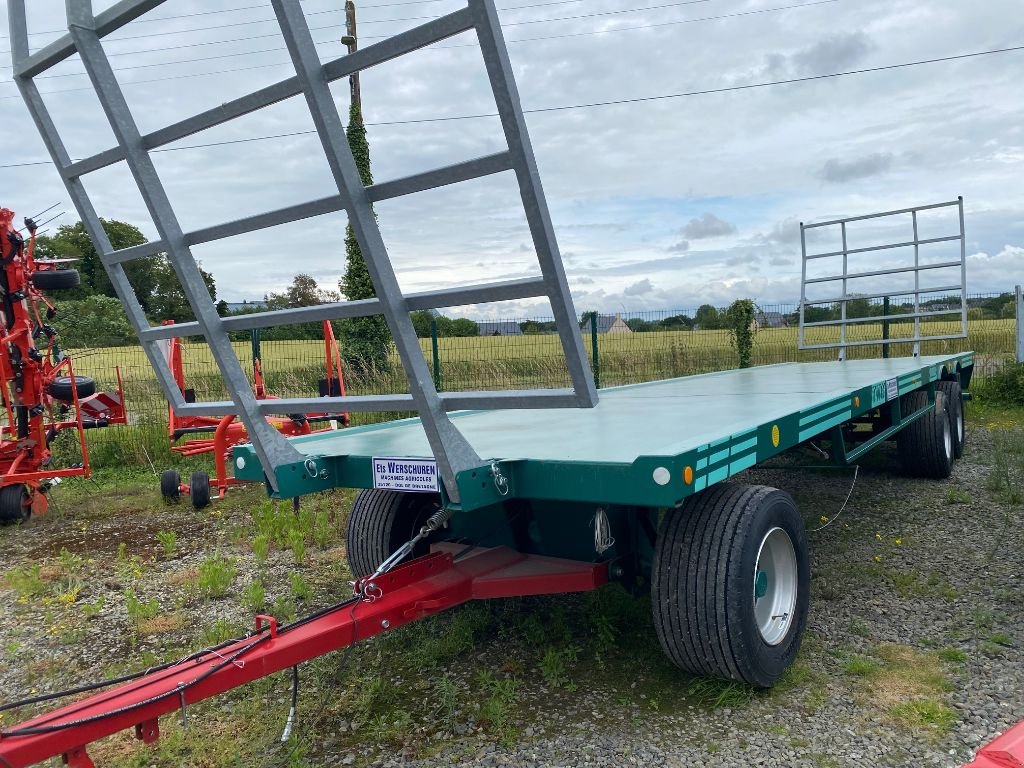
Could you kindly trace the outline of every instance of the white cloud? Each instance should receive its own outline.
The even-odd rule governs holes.
[[[964,197],[970,250],[968,279],[971,291],[1008,290],[1024,266],[1024,193],[1019,182],[1024,145],[1016,52],[810,83],[580,110],[528,113],[527,121],[568,274],[580,302],[601,310],[688,307],[751,296],[763,303],[794,300],[799,292],[799,223]],[[589,0],[579,11],[558,7],[500,11],[525,109],[683,92],[895,63],[997,47],[1019,16],[1019,0],[988,0],[983,14],[968,5],[917,0],[860,0],[693,23],[694,18],[775,7],[769,0],[716,0],[715,9],[667,8],[553,22],[537,20],[623,10],[616,0]],[[282,45],[270,8],[162,21],[148,19],[246,6],[238,0],[175,0],[112,37],[106,46],[144,130],[152,130],[289,75],[286,51],[251,53]],[[466,35],[364,73],[362,87],[375,177],[379,182],[500,150],[505,144],[498,122],[492,118],[441,122],[393,123],[495,111],[478,51]],[[503,175],[378,205],[380,223],[404,289],[417,290],[538,272],[514,177]],[[316,137],[296,137],[169,152],[153,155],[186,230],[329,194],[334,190]],[[331,215],[195,249],[227,300],[253,299],[282,289],[296,271],[311,272],[331,288],[343,270],[344,215]],[[102,113],[74,59],[39,83],[77,158],[113,143]],[[178,143],[177,147],[308,130],[313,126],[300,99],[295,99]],[[6,205],[26,215],[68,198],[54,169],[41,166],[0,169]],[[0,104],[12,129],[0,132],[0,165],[47,157],[12,84],[0,82]],[[124,170],[85,177],[102,216],[130,220],[155,237],[155,231]],[[445,13],[461,6],[460,0],[440,0],[411,14],[388,7],[360,9],[362,44],[421,22],[387,20]],[[340,56],[341,3],[335,0],[303,0],[323,58]],[[33,31],[56,29],[65,12],[63,0],[35,0],[28,4]],[[546,309],[534,301],[462,309],[462,313],[535,314]],[[347,84],[333,87],[342,115],[347,114]],[[126,41],[129,35],[184,31],[189,33]],[[211,54],[226,58],[197,63],[166,64]],[[579,36],[526,42],[516,40],[562,34]],[[626,294],[647,278],[651,291]],[[42,46],[56,35],[37,35],[32,44]],[[159,77],[173,78],[157,84],[131,84]]]

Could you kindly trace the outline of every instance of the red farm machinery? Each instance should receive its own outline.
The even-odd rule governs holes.
[[[0,339],[0,368],[4,420],[0,427],[0,523],[18,522],[48,509],[47,493],[56,478],[89,475],[88,451],[84,431],[126,422],[123,392],[119,370],[117,390],[98,393],[93,379],[75,374],[71,358],[61,349],[55,329],[47,323],[57,316],[57,309],[42,292],[77,287],[81,278],[76,269],[57,269],[58,261],[34,259],[37,226],[31,218],[23,222],[28,240],[13,226],[14,212],[5,208],[0,209],[0,281],[4,338]],[[75,431],[79,441],[82,461],[68,467],[56,467],[51,445],[65,431]]]
[[[189,496],[193,506],[198,509],[206,507],[214,499],[223,499],[231,486],[242,484],[228,472],[231,448],[249,442],[248,432],[233,413],[219,417],[182,415],[168,402],[168,436],[172,444],[172,450],[183,457],[194,457],[212,454],[215,466],[214,482],[206,471],[198,470],[191,473],[187,484],[182,483],[180,473],[174,469],[164,470],[160,480],[161,494],[168,502],[175,502],[184,494]],[[266,421],[284,436],[291,437],[310,434],[316,431],[348,426],[351,416],[347,413],[312,412],[267,416]],[[318,382],[320,397],[345,397],[346,390],[340,349],[331,321],[322,322],[325,374]],[[168,339],[166,350],[168,363],[178,389],[187,404],[196,402],[196,392],[187,385],[183,355],[186,351],[179,337]],[[264,376],[260,329],[256,328],[251,331],[253,393],[258,400],[278,399],[268,392]],[[166,321],[165,326],[173,325],[173,321]]]

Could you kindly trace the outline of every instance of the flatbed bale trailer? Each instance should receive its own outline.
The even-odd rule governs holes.
[[[0,730],[0,766],[21,768],[57,755],[73,768],[93,767],[87,745],[126,728],[147,744],[159,738],[159,718],[224,691],[291,667],[294,699],[285,734],[294,722],[299,663],[472,600],[595,590],[612,580],[651,596],[656,628],[664,650],[681,669],[767,687],[777,682],[798,651],[808,612],[809,559],[803,521],[790,495],[777,489],[728,481],[734,475],[802,442],[822,440],[836,464],[848,464],[885,440],[896,439],[903,471],[936,479],[948,476],[964,438],[962,401],[974,367],[972,353],[769,366],[602,390],[600,399],[591,374],[493,0],[468,0],[464,7],[337,59],[321,62],[298,0],[270,0],[296,75],[144,135],[140,133],[101,39],[162,4],[162,0],[123,0],[95,15],[88,0],[68,0],[68,33],[35,52],[29,48],[25,0],[8,0],[15,80],[171,406],[182,416],[238,416],[252,441],[232,451],[236,479],[264,481],[270,494],[285,499],[336,487],[361,488],[350,514],[346,540],[355,582],[351,597],[288,625],[257,615],[252,632],[154,669],[0,707],[1,711],[73,697],[72,703]],[[508,148],[496,154],[364,187],[328,83],[465,32],[476,35]],[[295,96],[305,99],[339,194],[192,231],[183,230],[149,154],[155,149]],[[506,171],[514,173],[540,268],[537,277],[402,294],[372,203]],[[374,282],[377,298],[219,318],[190,247],[344,209]],[[548,299],[564,355],[569,386],[563,389],[484,392],[437,392],[409,316],[411,311],[530,298]],[[384,315],[407,378],[408,394],[257,400],[229,340],[231,331],[365,316]],[[77,53],[118,142],[115,147],[72,161],[33,79]],[[158,239],[140,246],[114,251],[81,178],[120,161],[127,164],[156,227]],[[196,316],[195,322],[151,328],[125,275],[124,263],[166,253]],[[168,337],[205,336],[230,396],[225,402],[185,402],[160,347]],[[414,419],[287,439],[267,424],[266,415],[308,411],[416,411]],[[842,319],[846,322],[847,250],[844,237]],[[915,302],[926,291],[915,281]]]

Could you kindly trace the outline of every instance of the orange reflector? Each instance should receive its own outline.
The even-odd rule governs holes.
[[[683,469],[683,479],[686,484],[690,484],[693,482],[694,476],[692,467],[688,466]]]
[[[859,407],[860,405],[860,400],[858,396],[854,396],[853,401],[854,407]]]

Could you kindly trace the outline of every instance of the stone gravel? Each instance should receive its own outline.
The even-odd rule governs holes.
[[[1019,509],[999,502],[988,488],[993,459],[993,437],[986,428],[971,426],[967,450],[949,482],[899,478],[894,448],[877,450],[862,468],[845,512],[834,518],[850,488],[851,471],[806,471],[780,465],[819,461],[810,449],[784,456],[777,467],[752,469],[741,480],[784,488],[797,499],[809,528],[812,553],[812,600],[806,641],[799,661],[805,677],[783,691],[753,696],[748,702],[715,708],[694,703],[660,709],[646,705],[636,690],[626,698],[603,682],[576,677],[574,691],[548,691],[534,669],[520,676],[513,739],[500,740],[469,718],[450,733],[427,733],[412,750],[377,744],[368,736],[354,748],[348,737],[362,725],[343,721],[321,725],[321,751],[306,758],[311,765],[404,766],[652,766],[958,766],[971,759],[976,749],[1024,717],[1024,532]],[[891,706],[843,668],[848,659],[891,646],[922,654],[961,651],[965,660],[942,662],[949,688],[939,696],[955,717],[945,731],[914,730],[891,716]],[[13,643],[35,649],[43,669],[8,663],[0,664],[0,690],[26,692],[44,674],[48,688],[80,680],[84,670],[103,673],[112,654],[135,660],[195,637],[189,626],[127,646],[116,630],[127,625],[123,605],[111,603],[90,620],[110,624],[111,647],[90,651],[55,642],[42,626],[17,632],[0,628],[0,652]],[[116,535],[76,524],[0,532],[5,567],[52,555],[88,536],[92,547],[116,549]],[[230,534],[210,520],[182,539],[174,570],[196,566],[210,551],[229,544]],[[242,619],[237,603],[217,601],[183,606],[191,624]],[[103,584],[92,584],[80,600],[125,588],[114,573]],[[290,565],[282,553],[273,553],[269,569],[279,571],[284,583]],[[154,531],[169,525],[164,517],[138,536],[152,545]],[[0,588],[0,609],[10,612],[15,593]],[[515,638],[505,638],[497,653],[518,654]],[[46,621],[21,607],[20,622]],[[679,699],[686,700],[686,680],[680,679]],[[65,680],[61,667],[74,668],[74,676]]]

